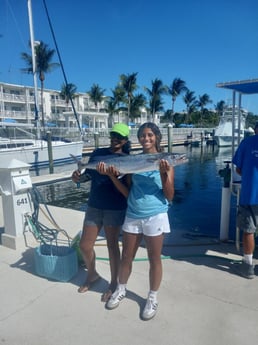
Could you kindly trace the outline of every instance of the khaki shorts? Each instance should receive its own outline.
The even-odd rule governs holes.
[[[240,205],[238,206],[237,219],[237,225],[240,230],[244,232],[250,233],[254,233],[257,231],[258,223],[258,205]]]
[[[157,215],[141,219],[135,219],[127,217],[126,216],[125,221],[122,228],[124,232],[135,234],[143,234],[147,236],[158,236],[164,233],[169,233],[170,231],[170,226],[168,217],[167,213],[162,213]]]

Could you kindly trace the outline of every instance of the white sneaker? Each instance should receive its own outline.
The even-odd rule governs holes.
[[[117,308],[120,302],[126,295],[126,290],[122,290],[116,289],[115,291],[107,302],[106,304],[106,308],[110,310]]]
[[[153,300],[153,298],[149,297],[148,296],[142,315],[142,319],[145,320],[149,320],[153,318],[156,314],[158,306],[158,304],[157,300]]]

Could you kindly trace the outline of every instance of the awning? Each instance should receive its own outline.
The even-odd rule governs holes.
[[[56,124],[51,122],[47,122],[46,125],[48,127],[57,127],[57,125]]]
[[[133,127],[135,127],[137,125],[133,122],[128,122],[128,126]]]
[[[4,117],[3,122],[10,123],[16,123],[16,120],[11,118],[5,118]]]
[[[237,81],[221,83],[216,84],[216,87],[228,89],[241,93],[246,94],[254,94],[258,93],[258,79],[252,79],[248,80]]]

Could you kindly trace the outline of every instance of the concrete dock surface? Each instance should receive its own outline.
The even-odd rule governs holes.
[[[165,242],[163,254],[163,278],[158,297],[159,303],[157,315],[151,321],[142,321],[140,317],[148,290],[148,272],[149,266],[144,246],[139,249],[127,287],[127,296],[116,310],[109,311],[101,301],[101,294],[107,288],[110,276],[107,250],[104,237],[100,237],[96,244],[97,269],[102,278],[86,293],[80,295],[77,291],[80,284],[85,280],[86,272],[84,268],[80,267],[77,275],[66,283],[46,279],[35,275],[33,252],[37,244],[27,232],[29,246],[19,250],[9,249],[0,244],[0,271],[1,275],[0,294],[0,345],[98,345],[103,344],[134,345],[233,345],[256,344],[258,340],[258,277],[248,280],[235,274],[232,268],[232,261],[241,259],[241,253],[237,252],[235,244],[230,242],[224,243],[208,238],[195,238],[175,231],[172,243]],[[57,224],[68,232],[71,237],[75,236],[81,228],[84,216],[83,212],[50,207],[51,212]],[[51,227],[50,221],[40,211],[40,221]],[[0,204],[0,229],[4,227]],[[257,265],[257,252],[255,252],[255,262]]]

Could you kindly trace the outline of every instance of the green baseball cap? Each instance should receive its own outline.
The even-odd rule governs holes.
[[[111,134],[113,131],[113,133],[117,133],[123,137],[128,137],[130,132],[130,130],[128,126],[126,124],[122,123],[118,123],[114,125],[111,130]]]

